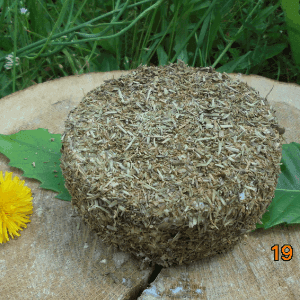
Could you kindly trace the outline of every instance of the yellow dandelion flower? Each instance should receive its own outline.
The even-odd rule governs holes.
[[[12,239],[13,237],[21,235],[16,231],[23,230],[21,227],[27,228],[26,223],[31,222],[29,218],[28,214],[32,214],[32,195],[31,190],[28,186],[23,186],[25,182],[24,179],[22,182],[16,175],[12,181],[12,173],[5,172],[5,178],[3,178],[3,174],[0,170],[0,243],[5,243],[9,241],[8,232]]]

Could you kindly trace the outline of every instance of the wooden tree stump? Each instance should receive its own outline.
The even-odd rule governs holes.
[[[0,277],[1,299],[114,299],[242,299],[300,299],[300,270],[299,266],[300,232],[299,225],[289,227],[279,226],[267,230],[259,229],[252,233],[228,253],[217,255],[208,259],[201,260],[194,264],[167,268],[152,267],[140,271],[140,261],[132,256],[117,249],[108,249],[94,233],[90,231],[73,209],[70,202],[63,201],[55,198],[57,193],[39,188],[40,183],[36,180],[23,177],[19,169],[9,166],[9,159],[0,152],[0,170],[12,172],[24,180],[26,185],[32,189],[33,197],[33,213],[27,227],[20,232],[21,236],[0,245]],[[78,76],[69,76],[33,86],[0,99],[0,108],[2,120],[0,124],[0,134],[8,135],[23,130],[31,130],[39,128],[46,128],[53,134],[63,133],[65,120],[69,111],[77,105],[86,93],[100,85],[107,79],[116,78],[130,71],[114,71],[103,73],[91,73]],[[264,97],[272,90],[267,99],[274,108],[280,125],[285,128],[284,136],[287,143],[300,141],[300,85],[284,83],[253,75],[228,74],[234,79],[238,78],[256,89]],[[279,248],[288,243],[293,249],[293,258],[288,261],[274,259],[274,253],[270,248],[277,243]],[[157,276],[147,289],[148,281],[152,278],[151,273]]]

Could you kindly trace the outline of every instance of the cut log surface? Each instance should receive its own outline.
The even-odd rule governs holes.
[[[279,226],[267,230],[259,229],[247,236],[229,252],[199,261],[193,264],[167,268],[160,268],[156,266],[141,269],[140,260],[115,248],[108,248],[95,233],[90,231],[72,207],[70,202],[55,199],[57,193],[39,188],[40,182],[22,176],[22,171],[9,165],[9,159],[0,152],[0,171],[12,172],[22,180],[33,190],[33,213],[26,228],[20,231],[21,235],[0,246],[0,298],[17,300],[34,299],[120,299],[137,299],[141,300],[158,299],[246,299],[300,299],[300,232],[299,225],[289,227]],[[69,111],[77,105],[86,93],[100,85],[107,79],[116,78],[130,71],[114,71],[103,73],[94,72],[77,76],[70,76],[35,85],[0,99],[0,111],[1,115],[0,134],[8,135],[24,130],[47,128],[51,134],[64,133],[64,123]],[[280,126],[285,128],[284,136],[287,143],[294,142],[300,143],[300,85],[283,83],[255,75],[228,74],[234,79],[238,78],[259,91],[263,98],[269,93],[267,99],[275,109]],[[274,251],[270,249],[276,244],[280,248],[286,244],[293,248],[293,258],[288,261],[283,260],[279,252],[279,260],[275,260]]]

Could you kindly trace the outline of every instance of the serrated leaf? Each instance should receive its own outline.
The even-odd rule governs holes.
[[[274,198],[268,208],[268,210],[263,216],[261,220],[263,224],[256,224],[256,228],[262,228],[267,229],[283,223],[292,224],[300,223],[300,144],[293,142],[289,144],[283,144],[282,147],[281,173],[278,179],[278,183],[276,189]]]
[[[37,179],[42,183],[39,187],[60,193],[55,198],[67,201],[71,201],[71,197],[64,185],[65,181],[60,168],[60,160],[61,155],[60,150],[62,145],[61,142],[61,134],[50,134],[47,129],[40,128],[36,130],[23,130],[11,135],[6,135],[0,134],[0,152],[2,153],[10,159],[9,165],[20,169],[24,172],[23,176],[25,177]]]

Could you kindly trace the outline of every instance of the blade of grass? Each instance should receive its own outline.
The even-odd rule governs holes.
[[[205,60],[207,60],[207,58],[211,52],[212,46],[214,41],[216,37],[216,35],[220,26],[221,20],[221,14],[219,10],[214,10],[210,15],[210,28],[208,32],[207,39],[207,43],[205,56]]]
[[[199,51],[200,66],[206,66],[206,61],[203,60],[203,53],[204,51],[199,48],[203,45],[203,43],[209,24],[210,16],[209,14],[205,19],[201,28],[201,30],[199,34],[199,39],[198,37],[197,39],[195,35],[197,45],[193,62],[193,66],[195,65],[197,52]],[[196,35],[196,33],[194,34]]]
[[[300,25],[299,4],[299,0],[282,0],[282,6],[284,13],[287,25],[288,34],[294,60],[296,64],[300,67]]]
[[[241,33],[244,28],[244,25],[242,25],[238,31],[234,39],[228,43],[228,44],[220,55],[213,64],[212,67],[213,68],[217,65],[220,60],[229,49],[231,46],[235,41]],[[253,14],[259,5],[260,5],[261,1],[262,0],[259,0],[255,6],[246,19],[245,22],[249,21],[248,20]]]
[[[59,38],[70,33],[83,28],[91,26],[92,27],[94,26],[90,25],[90,24],[104,18],[109,16],[115,13],[116,12],[112,11],[84,23],[72,28],[59,33],[53,35],[52,38],[53,39]],[[47,40],[46,38],[44,39],[26,46],[22,48],[17,50],[17,55],[20,56],[26,51],[29,51],[34,48],[43,47],[44,43],[48,41]],[[159,0],[159,1],[150,7],[145,11],[132,23],[130,27],[129,26],[125,28],[122,32],[120,32],[116,35],[110,37],[120,36],[125,31],[129,29],[140,19],[151,10],[157,6],[158,6],[165,0]],[[128,6],[128,8],[132,8],[142,4],[145,4],[149,2],[152,2],[154,0],[144,0],[137,3]],[[64,46],[68,45],[86,42],[87,41],[92,41],[89,39],[83,39],[83,40],[65,43]],[[6,57],[0,57],[0,62],[4,61]],[[53,45],[63,45],[63,43],[56,43]],[[111,38],[109,37],[104,37],[107,38]],[[78,34],[77,31],[76,34]]]
[[[12,73],[13,79],[13,94],[16,90],[16,62],[17,44],[17,34],[18,30],[17,29],[18,11],[18,5],[15,5],[14,10],[15,21],[14,24],[14,46],[13,63],[13,75]]]
[[[5,16],[6,18],[6,13],[8,5],[8,0],[4,0],[4,1],[1,14],[0,19],[0,29],[1,29]]]
[[[172,64],[174,62],[181,51],[183,49],[190,39],[194,34],[203,22],[204,20],[214,7],[214,6],[218,0],[213,0],[213,1],[210,6],[206,11],[204,15],[203,15],[201,19],[197,24],[193,30],[190,34],[186,39],[180,48],[178,48],[176,53],[170,61],[171,61]]]
[[[27,56],[27,59],[34,60],[38,57],[40,56],[40,55],[45,49],[48,45],[53,35],[57,28],[61,28],[60,27],[63,21],[63,19],[67,10],[69,2],[69,0],[65,0],[61,11],[57,21],[54,26],[49,36],[48,37],[46,42],[42,48],[36,56],[32,57]]]

